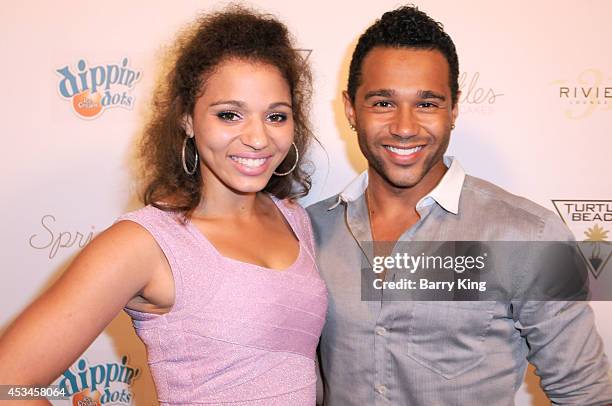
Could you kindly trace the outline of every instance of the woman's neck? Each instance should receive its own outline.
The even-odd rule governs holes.
[[[242,192],[236,191],[223,184],[217,179],[208,179],[203,184],[201,198],[200,202],[193,212],[194,217],[202,217],[210,219],[217,218],[249,218],[256,215],[261,211],[263,200],[263,194],[256,192]]]

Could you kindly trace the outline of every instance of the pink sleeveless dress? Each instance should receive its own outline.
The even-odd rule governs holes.
[[[223,257],[192,223],[181,224],[175,214],[149,206],[127,214],[117,219],[134,221],[150,232],[163,251],[171,267],[175,284],[175,303],[169,314],[157,315],[125,309],[132,319],[135,330],[147,347],[149,366],[155,383],[160,404],[185,405],[199,404],[214,405],[275,406],[314,405],[316,389],[315,354],[327,307],[327,291],[315,265],[313,236],[308,216],[302,207],[274,199],[275,203],[288,221],[299,240],[299,256],[287,270],[278,271]]]

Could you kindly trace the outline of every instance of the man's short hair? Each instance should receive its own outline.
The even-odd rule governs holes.
[[[442,53],[449,65],[449,84],[451,92],[453,106],[457,103],[458,95],[458,78],[459,72],[458,59],[455,46],[451,38],[444,30],[442,24],[434,20],[415,6],[404,6],[387,12],[362,34],[353,53],[349,71],[348,86],[348,93],[350,98],[354,103],[356,91],[361,81],[361,74],[363,59],[375,47],[422,49],[427,50],[436,50]]]

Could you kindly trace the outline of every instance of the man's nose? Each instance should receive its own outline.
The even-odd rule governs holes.
[[[414,136],[418,134],[419,127],[418,118],[413,110],[410,106],[399,106],[394,117],[392,122],[390,126],[390,130],[391,134],[401,137],[409,137]]]

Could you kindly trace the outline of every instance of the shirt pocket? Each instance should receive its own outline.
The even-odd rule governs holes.
[[[423,366],[448,379],[452,379],[474,368],[484,360],[486,355],[485,341],[493,318],[493,307],[496,302],[416,302],[414,307],[409,329],[407,351],[408,356]]]

